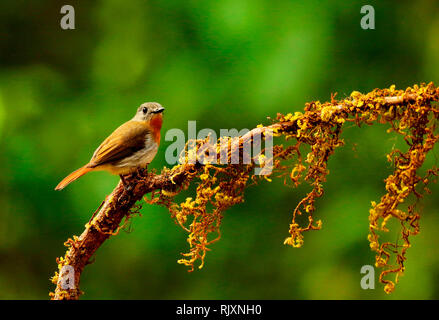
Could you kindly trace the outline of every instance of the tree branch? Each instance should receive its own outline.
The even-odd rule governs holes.
[[[69,248],[64,258],[57,259],[59,272],[61,274],[56,273],[52,280],[56,285],[55,292],[51,294],[52,299],[58,300],[63,299],[78,299],[81,294],[79,287],[81,274],[93,255],[104,242],[112,235],[117,234],[123,219],[128,219],[133,212],[136,202],[142,199],[145,194],[159,190],[167,192],[179,192],[183,187],[188,185],[191,181],[201,170],[203,165],[199,163],[176,165],[171,169],[166,168],[159,174],[149,173],[142,169],[134,176],[126,179],[128,183],[132,188],[126,191],[120,181],[116,187],[110,195],[106,197],[96,214],[79,237],[74,236],[65,243]],[[259,135],[269,129],[274,130],[293,133],[298,130],[297,120],[291,121],[279,122],[269,126],[255,128],[244,135],[233,139],[230,152],[240,147],[246,142],[252,139],[255,135]],[[383,104],[394,105],[416,100],[417,94],[408,93],[403,95],[384,97]],[[61,280],[65,274],[63,266],[71,266],[74,270],[74,279],[75,289],[63,289]],[[333,104],[335,113],[340,113],[352,106],[354,99],[346,99]],[[314,112],[317,120],[321,119],[320,111],[314,111],[310,110],[309,113]],[[202,147],[197,154],[205,151]]]

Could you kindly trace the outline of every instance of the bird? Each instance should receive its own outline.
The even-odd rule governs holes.
[[[120,126],[100,144],[87,164],[73,172],[63,179],[55,188],[55,190],[61,190],[74,181],[89,172],[105,170],[115,175],[119,175],[125,188],[129,187],[125,181],[124,176],[134,173],[140,168],[144,168],[153,160],[157,153],[160,142],[160,135],[163,119],[162,115],[164,108],[158,102],[146,102],[139,106],[134,117]]]

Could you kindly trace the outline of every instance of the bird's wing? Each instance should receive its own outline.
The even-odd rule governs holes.
[[[150,131],[149,127],[142,122],[138,121],[128,121],[115,130],[109,137],[104,140],[102,144],[98,147],[89,163],[92,168],[100,165],[117,161],[127,157],[145,147],[146,138]]]

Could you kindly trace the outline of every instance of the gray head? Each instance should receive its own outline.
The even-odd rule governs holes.
[[[155,102],[146,102],[139,106],[137,110],[136,114],[133,119],[133,120],[140,121],[144,121],[149,120],[155,115],[159,114],[164,111],[164,109],[159,103]]]

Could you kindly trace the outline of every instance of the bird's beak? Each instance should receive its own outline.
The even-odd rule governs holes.
[[[166,109],[162,107],[160,107],[155,110],[151,112],[153,113],[160,113],[164,111]]]

